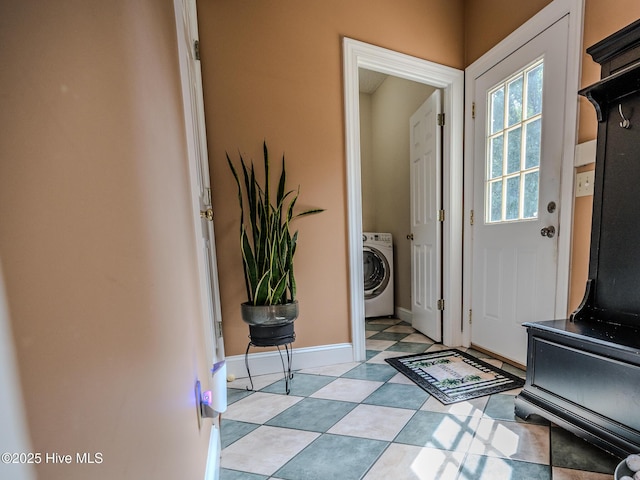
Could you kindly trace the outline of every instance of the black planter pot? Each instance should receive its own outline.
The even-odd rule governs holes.
[[[278,325],[249,325],[250,336],[251,343],[255,346],[275,346],[293,343],[295,339],[294,322]]]

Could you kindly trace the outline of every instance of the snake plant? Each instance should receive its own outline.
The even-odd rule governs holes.
[[[228,155],[226,157],[236,182],[241,213],[240,220],[240,240],[244,269],[245,284],[249,303],[253,305],[275,305],[293,302],[296,297],[296,285],[293,267],[293,261],[299,232],[290,233],[290,223],[294,219],[323,211],[323,209],[310,209],[294,214],[294,209],[300,189],[285,191],[286,174],[284,154],[282,158],[282,167],[274,203],[272,203],[270,185],[270,166],[267,146],[265,141],[263,145],[264,165],[264,186],[257,180],[253,163],[248,167],[240,153],[240,161],[243,177],[244,191],[237,171]],[[246,206],[243,199],[247,200]]]

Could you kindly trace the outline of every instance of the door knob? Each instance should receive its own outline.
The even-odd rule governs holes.
[[[211,208],[206,209],[208,210],[202,211],[200,213],[201,218],[205,218],[210,221],[214,220],[213,219],[213,212],[212,208]]]
[[[545,236],[549,238],[553,238],[555,234],[555,227],[553,226],[550,226],[542,228],[540,232],[541,236]]]
[[[413,234],[409,234],[405,237],[409,240],[413,240],[414,239],[414,235]]]

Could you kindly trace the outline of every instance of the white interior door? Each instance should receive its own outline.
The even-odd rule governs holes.
[[[475,80],[475,90],[473,210],[474,214],[471,301],[473,317],[471,339],[473,344],[521,364],[526,364],[526,332],[522,322],[555,319],[560,199],[560,178],[562,162],[567,51],[569,20],[565,16]]]
[[[438,115],[442,113],[440,91],[436,90],[410,118],[410,145],[411,233],[412,319],[412,326],[438,343],[442,338],[442,310],[443,306],[441,302],[442,282],[441,240],[442,234],[439,213],[441,209],[441,128],[438,124]]]
[[[210,386],[214,391],[213,401],[215,410],[222,412],[226,410],[226,368],[224,364],[224,350],[222,332],[214,228],[209,175],[201,73],[198,49],[198,32],[195,0],[177,0],[181,3],[183,24],[179,26],[180,58],[188,151],[196,238],[198,243],[198,259],[200,275],[200,288],[203,307],[206,318],[203,328],[210,364],[214,373]]]

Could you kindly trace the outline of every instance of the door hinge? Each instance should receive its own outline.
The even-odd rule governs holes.
[[[469,320],[469,324],[472,324],[472,309],[469,309],[469,317],[468,315]]]
[[[472,102],[472,106],[471,111],[472,119],[475,119],[476,111],[476,107],[475,102]]]
[[[211,206],[211,189],[209,188],[204,188],[203,195],[203,203],[207,206]]]
[[[438,213],[438,221],[440,222],[444,222],[445,220],[445,210],[441,209]]]
[[[220,321],[216,322],[215,321],[216,329],[216,336],[218,339],[223,337],[222,322]]]
[[[442,311],[445,309],[445,300],[443,299],[439,299],[437,302],[437,310]]]
[[[445,124],[445,115],[444,113],[441,113],[437,114],[437,125],[440,126],[444,126]]]
[[[196,60],[200,60],[200,53],[199,40],[194,40],[194,57]]]
[[[470,213],[470,225],[474,226],[474,210],[471,210]]]

